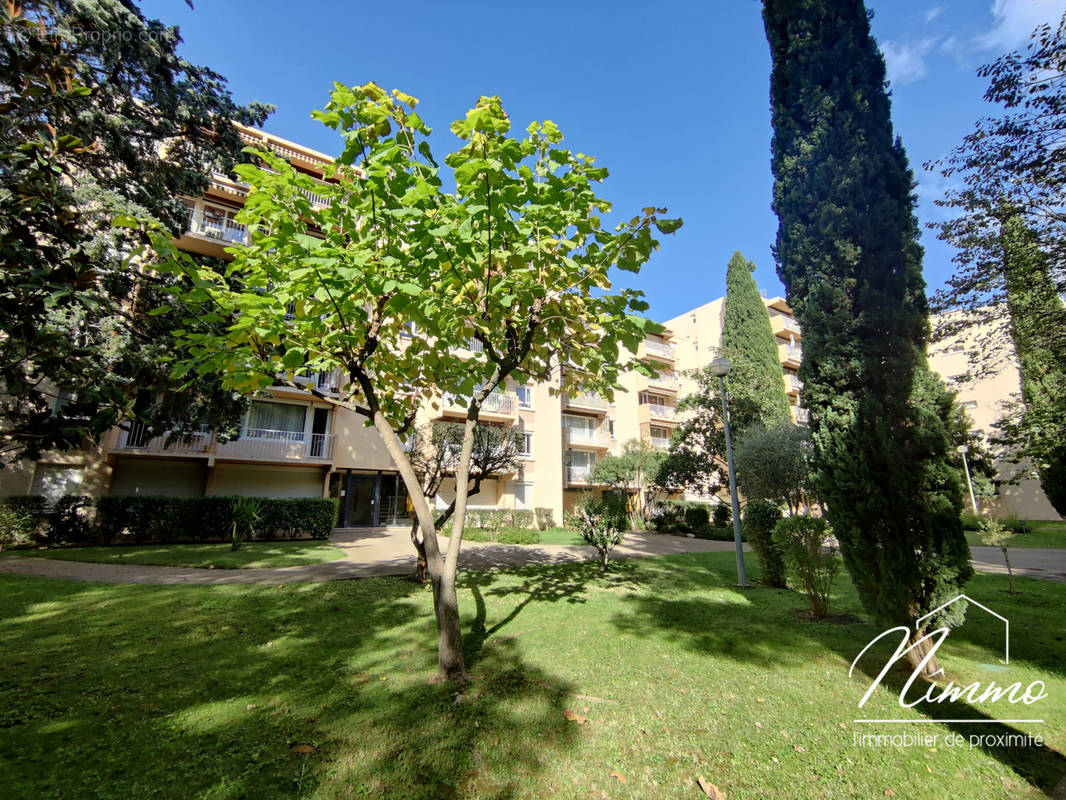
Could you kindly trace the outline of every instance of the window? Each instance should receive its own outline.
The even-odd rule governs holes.
[[[527,409],[531,409],[533,402],[532,388],[524,385],[516,385],[516,392],[520,408]]]
[[[242,434],[243,438],[280,438],[297,441],[302,440],[305,427],[306,407],[301,405],[259,401],[253,401],[249,410],[246,427]]]
[[[961,403],[962,408],[967,409],[975,409],[978,405],[977,401],[969,400],[970,401],[965,401]]]
[[[532,458],[533,436],[532,432],[522,432],[520,435],[519,447],[520,445],[519,455],[523,458]]]
[[[404,324],[401,330],[401,338],[413,338],[417,333],[417,323],[413,321],[409,321]]]
[[[608,419],[607,424],[609,436],[613,439],[615,438],[615,421],[612,419]]]
[[[47,507],[53,506],[58,499],[64,495],[75,495],[82,494],[82,486],[84,475],[83,467],[71,467],[52,465],[38,465],[35,472],[31,494],[44,497]]]

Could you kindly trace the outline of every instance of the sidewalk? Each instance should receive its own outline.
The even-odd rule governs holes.
[[[0,573],[30,575],[91,582],[171,585],[266,584],[344,580],[378,576],[400,576],[413,574],[415,559],[407,528],[337,531],[329,541],[345,551],[345,557],[336,561],[295,567],[219,570],[157,566],[98,564],[39,558],[6,557],[0,560]],[[462,568],[477,570],[594,560],[598,557],[593,547],[581,545],[511,545],[464,541],[461,556]],[[629,533],[612,554],[613,559],[647,557],[692,552],[732,552],[735,544],[661,534]],[[1066,582],[1066,550],[1019,548],[1010,552],[1014,575]],[[998,574],[1007,574],[999,548],[972,547],[973,565],[979,571]],[[439,540],[443,551],[447,546],[447,538]]]
[[[294,567],[220,570],[158,566],[99,564],[40,558],[0,558],[0,573],[30,575],[92,582],[166,585],[277,584],[342,580],[379,576],[400,576],[414,574],[415,557],[407,528],[338,531],[331,537],[330,542],[345,551],[345,557],[336,561]],[[598,557],[594,548],[582,545],[511,545],[463,541],[460,559],[462,568],[477,570],[594,560]],[[612,558],[646,557],[691,552],[733,552],[734,543],[703,540],[657,534],[629,533],[612,554]],[[442,538],[439,545],[445,549],[449,540]]]

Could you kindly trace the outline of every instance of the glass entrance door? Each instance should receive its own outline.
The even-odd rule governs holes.
[[[350,475],[350,483],[346,499],[348,525],[354,527],[376,525],[375,499],[378,476]]]

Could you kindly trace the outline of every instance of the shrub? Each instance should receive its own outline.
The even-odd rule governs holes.
[[[251,497],[238,497],[233,499],[231,506],[232,539],[231,550],[236,551],[245,539],[254,539],[255,529],[262,517],[263,499]]]
[[[176,541],[192,538],[199,542],[232,540],[234,518],[234,504],[239,498],[224,496],[170,498],[138,496],[104,496],[97,501],[97,528],[100,537],[105,543],[114,541],[157,542]],[[332,498],[257,498],[260,503],[260,519],[255,528],[256,534],[269,529],[268,537],[283,532],[291,538],[304,535],[317,539],[326,539],[335,525],[338,501]]]
[[[596,548],[599,553],[602,571],[607,571],[610,554],[616,545],[621,542],[624,534],[623,528],[618,525],[619,519],[616,512],[596,513],[594,509],[604,507],[601,499],[593,498],[593,502],[587,502],[579,505],[576,515],[579,526],[578,531],[586,543]],[[598,506],[596,500],[600,501]],[[623,514],[623,525],[625,518]]]
[[[744,534],[746,539],[751,545],[759,562],[762,584],[782,589],[787,586],[785,564],[780,550],[774,541],[772,533],[774,527],[781,518],[780,510],[771,502],[758,500],[748,502],[742,520]]]
[[[628,511],[626,499],[614,494],[605,494],[598,497],[591,494],[583,494],[576,504],[576,515],[577,531],[582,533],[582,528],[587,524],[586,516],[601,517],[605,518],[611,528],[624,531],[628,528]]]
[[[727,527],[731,525],[732,521],[732,517],[731,506],[724,503],[719,503],[714,506],[712,519],[713,523],[716,527]]]
[[[563,525],[564,529],[576,532],[579,530],[580,525],[580,521],[575,513],[569,511],[564,509],[563,512]]]
[[[529,529],[534,527],[535,522],[534,511],[526,509],[515,509],[511,514],[510,527],[517,528],[524,528]]]
[[[1005,529],[1016,534],[1023,534],[1029,532],[1029,526],[1027,521],[1019,519],[1016,514],[1012,514],[999,521]]]
[[[651,520],[653,528],[658,532],[671,533],[681,531],[685,524],[685,512],[688,505],[681,501],[664,501],[656,505],[653,511]]]
[[[8,537],[8,546],[19,544],[27,544],[41,539],[41,522],[45,513],[45,497],[30,495],[28,496],[12,496],[0,498],[0,506],[8,511],[4,516],[4,522],[0,524],[0,538]]]
[[[961,518],[963,529],[969,531],[977,531],[981,529],[982,518],[971,512],[963,512]]]
[[[717,527],[708,523],[706,523],[695,531],[695,536],[700,539],[722,541],[734,541],[734,533],[732,528]]]
[[[75,495],[63,495],[55,504],[49,520],[48,539],[51,542],[89,543],[95,540],[96,535],[92,512],[94,505],[92,497]]]
[[[693,504],[684,509],[684,524],[688,531],[699,534],[700,529],[708,525],[710,518],[708,508],[705,504]]]
[[[808,516],[791,516],[778,521],[773,530],[773,541],[779,547],[789,572],[800,584],[810,603],[812,615],[815,619],[822,619],[828,614],[830,595],[833,582],[840,568],[840,559],[836,551],[827,546],[829,536],[825,520]]]
[[[554,524],[554,516],[551,509],[542,507],[534,509],[535,519],[537,529],[541,531],[546,530]]]

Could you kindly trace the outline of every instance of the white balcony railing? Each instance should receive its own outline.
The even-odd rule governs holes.
[[[673,421],[677,419],[676,409],[672,406],[656,403],[646,403],[650,416],[654,418]]]
[[[178,434],[171,432],[156,436],[150,437],[146,428],[142,423],[134,422],[129,425],[129,430],[121,430],[118,447],[127,450],[140,450],[170,453],[195,453],[208,452],[213,442],[213,433],[205,428],[193,432]]]
[[[294,376],[294,382],[307,385],[312,386],[317,390],[324,393],[336,393],[337,389],[334,372],[329,370],[321,370],[308,374],[298,375]]]
[[[649,384],[658,387],[677,390],[679,387],[679,376],[677,372],[671,370],[662,372],[656,376],[649,379]]]
[[[604,447],[609,447],[609,438],[607,433],[597,428],[589,428],[565,426],[566,438],[568,443]]]
[[[797,423],[806,424],[809,422],[809,411],[807,408],[797,407],[795,410],[795,420]]]
[[[248,236],[246,227],[232,219],[232,212],[225,209],[199,202],[192,207],[189,226],[189,232],[230,244],[246,244]]]
[[[256,460],[278,460],[282,461],[325,460],[331,459],[334,439],[334,434],[309,434],[303,431],[290,431],[266,429],[246,429],[242,430],[239,439],[216,446],[216,455],[220,457]]]
[[[587,466],[566,466],[566,478],[568,483],[575,484],[589,484],[591,481],[591,467]]]
[[[644,340],[644,346],[647,353],[671,359],[675,356],[676,346],[650,339]]]
[[[602,398],[594,394],[580,393],[573,397],[566,396],[563,404],[567,407],[601,410],[606,410],[608,403]]]
[[[786,381],[789,387],[794,390],[799,391],[803,389],[803,383],[797,376],[789,374],[790,375],[786,375]]]
[[[503,392],[493,391],[483,400],[482,411],[505,415],[513,415],[515,411],[515,397]],[[461,410],[465,411],[469,406],[470,398],[451,394],[444,394],[443,403],[444,408]]]
[[[670,440],[668,437],[659,437],[653,436],[649,438],[651,444],[655,449],[666,450],[669,448]]]

